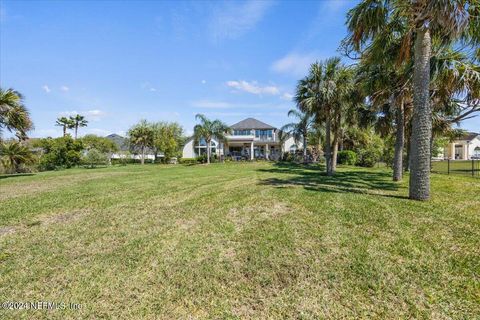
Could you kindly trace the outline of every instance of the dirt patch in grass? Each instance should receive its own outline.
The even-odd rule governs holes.
[[[230,208],[227,214],[227,218],[234,224],[236,230],[239,231],[243,229],[246,225],[255,220],[266,220],[273,219],[285,214],[289,213],[291,209],[286,203],[280,202],[270,202],[268,203],[252,203],[247,206]]]
[[[6,226],[4,227],[0,227],[0,237],[13,233],[17,230],[16,229],[14,226]]]

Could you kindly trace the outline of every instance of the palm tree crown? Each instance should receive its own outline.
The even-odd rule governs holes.
[[[201,122],[194,127],[194,136],[197,140],[204,138],[207,145],[207,163],[210,163],[211,153],[211,142],[214,137],[221,141],[225,140],[225,135],[231,132],[231,129],[228,125],[217,119],[215,120],[211,120],[201,114],[197,114],[195,118]]]
[[[25,139],[27,131],[31,130],[33,126],[29,113],[23,103],[23,96],[18,92],[12,89],[5,89],[0,88],[0,136],[4,128],[11,132],[14,131],[19,139]]]
[[[88,123],[88,122],[85,118],[85,117],[78,114],[74,116],[69,117],[71,118],[70,119],[73,123],[73,127],[75,130],[75,139],[77,138],[78,128],[81,127],[86,127]]]

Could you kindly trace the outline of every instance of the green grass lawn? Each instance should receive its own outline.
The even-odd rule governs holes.
[[[0,310],[0,319],[137,318],[159,319],[234,318],[295,318],[306,319],[329,318],[401,318],[472,319],[480,316],[480,179],[466,176],[432,175],[432,201],[418,202],[407,200],[407,182],[393,183],[386,168],[368,169],[341,167],[336,177],[328,178],[317,166],[278,165],[266,163],[231,163],[206,166],[177,166],[141,165],[96,169],[76,169],[22,176],[0,176],[0,301],[44,301],[82,304],[80,310],[27,311]]]
[[[473,170],[473,175],[480,176],[480,160],[475,160],[473,163],[473,169],[472,167],[472,160],[450,160],[450,174],[461,174],[472,175],[472,170]],[[432,161],[432,171],[439,173],[448,173],[448,161],[445,160],[441,161]]]

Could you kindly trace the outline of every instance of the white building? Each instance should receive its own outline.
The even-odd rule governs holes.
[[[302,147],[302,143],[297,144],[292,136],[287,136],[282,143],[280,140],[280,130],[272,126],[252,118],[248,118],[231,126],[232,133],[226,136],[226,141],[219,141],[216,139],[212,139],[211,146],[211,155],[215,154],[218,156],[230,156],[235,159],[248,159],[252,160],[258,158],[273,160],[278,160],[281,156],[283,152],[291,151],[292,152]],[[183,158],[194,158],[206,152],[207,148],[205,141],[196,141],[193,137],[188,139],[183,149]]]
[[[455,140],[447,146],[444,150],[444,158],[455,160],[461,160],[480,159],[480,133],[468,132],[463,136]]]

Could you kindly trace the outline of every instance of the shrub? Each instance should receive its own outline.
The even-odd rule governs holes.
[[[338,164],[351,165],[355,165],[357,162],[357,154],[353,151],[349,150],[345,150],[343,151],[339,151],[337,155],[337,162]]]
[[[40,146],[43,150],[43,155],[41,156],[39,166],[40,170],[54,170],[60,168],[68,168],[80,164],[81,160],[81,152],[83,149],[82,141],[78,140],[74,140],[69,136],[53,139],[51,138],[41,139],[39,143]]]
[[[180,158],[179,161],[180,164],[192,165],[197,163],[197,159],[195,158]]]
[[[108,163],[108,155],[105,153],[103,153],[98,150],[94,148],[91,149],[87,151],[87,152],[82,159],[82,163],[87,166],[91,168],[95,168],[98,165],[107,165]]]
[[[374,148],[368,148],[364,149],[360,149],[356,152],[358,156],[357,165],[364,167],[374,167],[376,163],[380,160],[381,155],[381,151],[377,150]]]

